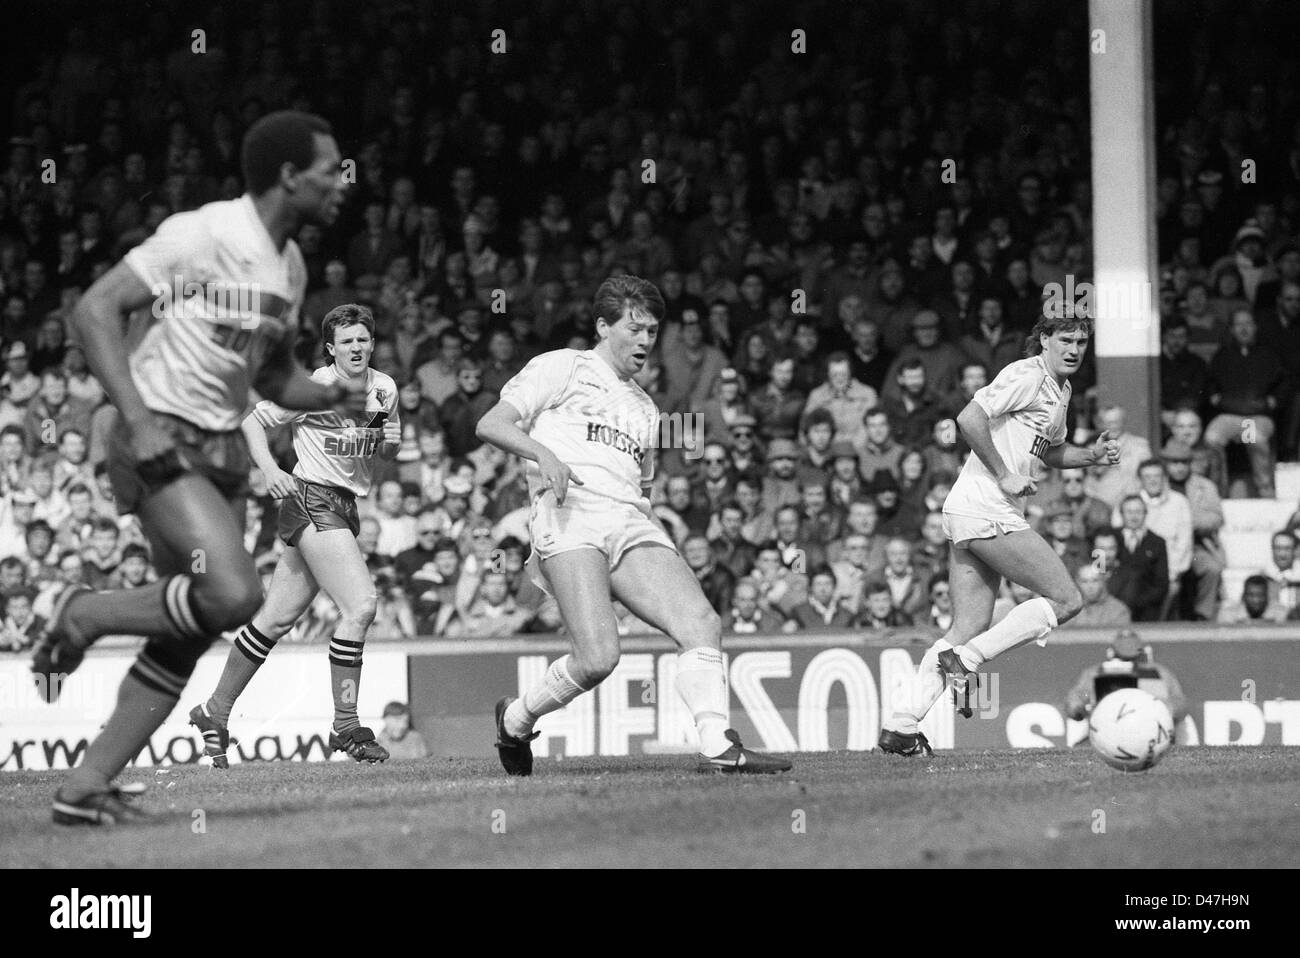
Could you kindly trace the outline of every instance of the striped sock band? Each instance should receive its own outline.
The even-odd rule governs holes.
[[[183,638],[198,639],[208,638],[206,632],[201,626],[191,602],[192,579],[185,575],[175,575],[168,580],[163,593],[163,607],[170,623],[177,635]]]
[[[279,640],[268,637],[262,633],[250,622],[237,632],[234,645],[243,655],[256,665],[261,665]]]
[[[331,639],[329,650],[329,660],[332,665],[351,667],[359,667],[362,663],[362,654],[365,640],[346,640],[336,637]]]

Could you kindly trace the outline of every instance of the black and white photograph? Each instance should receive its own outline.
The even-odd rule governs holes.
[[[1200,933],[1220,950],[1269,925],[1260,872],[1300,865],[1300,3],[1262,0],[17,0],[7,5],[0,169],[0,868],[43,870],[20,925],[172,942],[168,921],[221,928],[212,894],[272,868],[317,902],[341,897],[397,933],[420,906],[401,870],[886,870],[857,888],[886,915],[961,924],[985,913],[970,870],[1016,872],[1023,891],[1079,917],[1078,942]],[[528,906],[523,874],[488,897],[504,913]],[[764,898],[741,896],[742,925],[766,921]]]

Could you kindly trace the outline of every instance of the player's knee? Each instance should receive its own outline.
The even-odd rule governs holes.
[[[721,631],[721,618],[715,611],[710,608],[707,614],[693,617],[683,634],[674,636],[685,648],[690,648],[706,646],[716,648],[720,647]]]
[[[570,657],[570,673],[576,684],[585,689],[589,689],[600,683],[613,672],[619,661],[619,651],[615,649],[602,649]]]
[[[250,621],[261,605],[263,600],[260,584],[255,577],[216,579],[204,577],[197,580],[192,596],[196,610],[203,624],[214,631],[225,631],[241,626]]]
[[[363,630],[369,627],[373,622],[377,612],[377,593],[371,592],[365,594],[350,602],[347,607],[341,611],[342,616],[357,627]]]

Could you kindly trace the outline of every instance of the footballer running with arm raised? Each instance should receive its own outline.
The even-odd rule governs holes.
[[[190,722],[203,733],[206,753],[217,768],[228,768],[229,720],[235,701],[279,640],[287,634],[323,588],[341,614],[329,647],[334,719],[329,738],[331,750],[344,751],[356,761],[383,762],[389,752],[378,743],[372,730],[360,724],[358,704],[364,640],[375,615],[377,597],[369,571],[355,539],[360,527],[355,500],[371,491],[373,457],[394,458],[400,446],[401,433],[396,384],[390,376],[369,366],[374,343],[375,322],[371,311],[363,305],[345,304],[334,308],[322,319],[322,340],[329,363],[311,374],[317,383],[358,383],[365,391],[366,407],[362,421],[346,419],[333,410],[291,411],[263,399],[244,420],[243,429],[254,463],[264,472],[270,493],[280,500],[278,531],[284,547],[262,607],[238,633],[217,686],[209,699],[190,710]],[[292,476],[280,469],[270,453],[265,430],[290,423],[297,462]]]
[[[931,748],[918,726],[942,693],[946,678],[952,681],[954,698],[963,715],[970,717],[969,679],[981,665],[1014,648],[1045,637],[1053,628],[1077,615],[1083,598],[1059,555],[1024,519],[1027,500],[1048,468],[1070,468],[1119,462],[1118,442],[1104,431],[1090,448],[1065,445],[1067,413],[1072,393],[1068,377],[1080,368],[1092,330],[1089,318],[1040,318],[1026,341],[1027,357],[1007,365],[991,383],[977,391],[956,420],[971,451],[943,506],[943,526],[950,545],[949,579],[953,613],[951,628],[924,655],[908,697],[883,725],[879,741],[881,750],[910,756]],[[1035,593],[990,628],[994,605],[1003,577]]]
[[[647,492],[652,479],[659,410],[632,377],[642,369],[655,342],[666,305],[653,283],[625,274],[604,280],[594,298],[598,344],[591,350],[560,349],[537,356],[502,388],[500,400],[477,424],[478,437],[526,460],[530,499],[531,575],[557,601],[573,650],[550,665],[543,677],[518,698],[504,697],[496,706],[496,745],[503,767],[511,775],[531,775],[536,722],[602,682],[614,669],[621,656],[611,597],[623,603],[634,615],[670,636],[680,648],[676,685],[694,720],[702,757],[700,771],[777,772],[791,768],[788,761],[744,748],[729,721],[729,695],[720,644],[720,619],[706,600],[697,580],[651,512]]]
[[[338,408],[343,415],[359,415],[365,398],[359,387],[313,382],[292,354],[306,283],[305,261],[292,237],[303,223],[333,224],[345,190],[340,154],[328,122],[298,111],[279,111],[257,120],[244,137],[241,158],[246,194],[174,215],[87,290],[72,317],[91,367],[118,412],[109,447],[108,470],[120,512],[136,512],[150,543],[159,581],[135,590],[93,593],[81,585],[61,591],[32,660],[39,693],[52,702],[90,644],[106,634],[141,634],[149,637],[121,684],[113,713],[55,796],[53,816],[59,824],[101,825],[147,817],[129,801],[142,786],[114,786],[114,780],[171,714],[199,659],[217,635],[246,623],[262,602],[261,584],[243,542],[249,461],[241,426],[251,389],[289,409]],[[129,354],[122,333],[124,316],[151,307],[157,320]]]

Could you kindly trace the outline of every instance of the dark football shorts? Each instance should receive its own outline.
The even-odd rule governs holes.
[[[137,461],[131,446],[125,420],[119,415],[111,430],[106,469],[114,492],[116,508],[123,514],[136,512],[142,501],[190,472],[208,479],[226,499],[233,502],[248,496],[251,461],[242,432],[238,429],[227,432],[211,432],[173,415],[154,412],[153,421],[173,438],[175,445],[164,457],[143,462]]]
[[[351,492],[332,486],[309,482],[295,476],[297,493],[281,501],[279,509],[278,534],[284,544],[295,547],[309,523],[318,531],[346,529],[355,537],[359,531],[359,519],[355,497]]]

